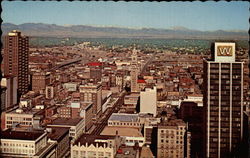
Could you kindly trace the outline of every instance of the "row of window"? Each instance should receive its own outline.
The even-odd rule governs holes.
[[[111,157],[112,153],[111,155],[111,152],[104,152],[90,151],[85,152],[87,151],[79,151],[81,152],[74,150],[73,151],[73,158],[79,158],[92,157],[96,158],[97,157],[106,157],[104,156],[109,157]]]
[[[138,123],[133,123],[129,122],[131,123],[127,122],[110,122],[107,124],[112,125],[121,125],[130,126],[128,125],[133,126],[139,126],[142,124]]]
[[[32,121],[32,118],[27,118],[13,117],[7,117],[7,120],[21,120]]]
[[[2,152],[5,153],[14,153],[29,154],[33,154],[34,152],[34,150],[28,149],[30,150],[26,149],[14,148],[2,148]]]

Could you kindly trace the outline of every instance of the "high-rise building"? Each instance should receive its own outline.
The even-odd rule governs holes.
[[[204,60],[204,108],[205,116],[204,114],[205,126],[204,130],[205,135],[204,140],[204,148],[206,155],[203,157],[212,158],[217,158],[228,157],[232,156],[240,143],[242,139],[243,133],[243,112],[244,108],[243,103],[243,62],[239,62],[235,61],[235,43],[215,42],[212,52],[213,60]]]
[[[139,90],[137,82],[138,78],[138,70],[137,55],[137,50],[133,49],[132,55],[131,68],[131,73],[130,71],[131,79],[131,92],[138,92],[138,88]]]
[[[97,119],[102,112],[102,85],[99,83],[95,84],[91,83],[87,83],[89,84],[81,85],[79,86],[80,96],[80,100],[86,102],[93,102],[93,112]]]
[[[4,75],[7,76],[12,75],[17,77],[18,83],[17,81],[18,86],[18,90],[19,94],[24,94],[28,92],[28,77],[29,47],[29,41],[27,36],[22,36],[20,31],[14,30],[12,32],[8,33],[8,35],[4,37]]]
[[[190,141],[191,143],[191,156],[196,157],[202,157],[202,150],[203,127],[202,129],[203,121],[203,116],[201,115],[203,112],[203,106],[197,106],[199,105],[199,101],[198,103],[190,101],[182,101],[178,113],[178,117],[188,124],[188,129],[190,132],[192,136]]]

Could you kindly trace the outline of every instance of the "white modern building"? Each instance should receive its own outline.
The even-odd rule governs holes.
[[[141,91],[140,94],[140,113],[149,113],[154,115],[152,116],[156,116],[157,114],[157,91],[156,87],[152,87],[154,88],[146,88],[145,91]]]

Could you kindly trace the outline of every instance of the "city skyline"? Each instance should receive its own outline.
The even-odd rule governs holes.
[[[3,2],[2,5],[3,10],[2,15],[3,23],[11,23],[15,24],[30,23],[44,23],[60,25],[81,25],[122,27],[135,28],[158,28],[165,29],[170,28],[179,29],[183,29],[182,27],[195,30],[207,31],[222,30],[236,31],[237,30],[248,30],[249,26],[248,20],[249,14],[248,9],[250,4],[246,2],[23,2]]]

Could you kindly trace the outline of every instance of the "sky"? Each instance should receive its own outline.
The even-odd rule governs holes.
[[[204,31],[225,30],[249,30],[249,25],[248,19],[249,17],[249,2],[184,2],[111,2],[113,1],[105,2],[83,2],[79,1],[71,2],[66,1],[62,2],[52,1],[37,1],[39,2],[31,1],[5,1],[1,3],[2,7],[2,12],[1,16],[4,23],[22,24],[25,23],[42,23],[62,25],[81,25],[104,26],[126,27],[135,28],[159,28],[166,29],[178,26]]]

